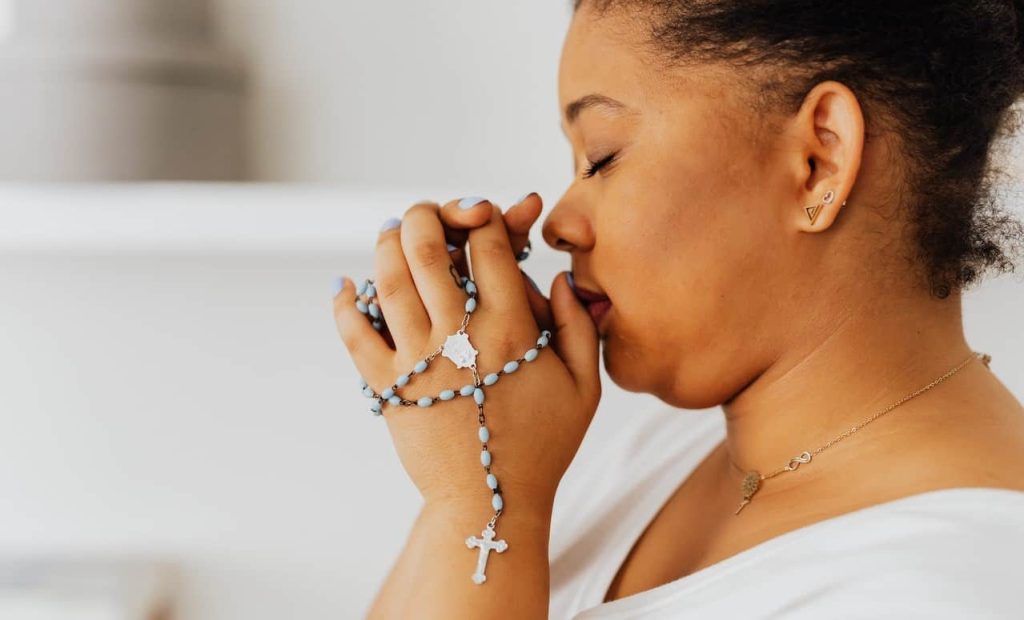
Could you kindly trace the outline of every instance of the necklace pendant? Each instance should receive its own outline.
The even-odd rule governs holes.
[[[753,471],[746,474],[741,486],[742,500],[734,514],[738,515],[741,510],[749,503],[754,495],[760,487],[761,476],[757,471]]]

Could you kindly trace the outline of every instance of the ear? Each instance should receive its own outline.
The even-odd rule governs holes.
[[[800,156],[794,163],[798,185],[795,193],[799,202],[792,211],[798,230],[817,233],[829,228],[849,198],[860,167],[864,141],[864,119],[860,104],[851,90],[842,83],[830,80],[819,83],[808,93],[792,122],[791,127],[797,148],[794,153]],[[824,201],[831,191],[831,201]]]

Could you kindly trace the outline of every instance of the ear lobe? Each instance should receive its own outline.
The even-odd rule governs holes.
[[[850,194],[860,168],[864,145],[864,118],[860,104],[853,92],[840,82],[830,80],[819,83],[807,94],[795,120],[797,138],[804,148],[798,149],[803,163],[798,176],[800,186],[795,190],[802,203],[793,206],[798,229],[808,232],[819,232],[831,226]]]

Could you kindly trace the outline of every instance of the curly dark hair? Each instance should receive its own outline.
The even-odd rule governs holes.
[[[727,62],[734,66],[759,68],[753,102],[759,112],[798,109],[806,93],[820,81],[835,80],[847,85],[859,98],[866,122],[866,140],[878,129],[890,130],[900,137],[902,181],[896,191],[899,207],[906,209],[917,252],[910,260],[922,268],[932,295],[945,299],[952,289],[964,290],[987,271],[1014,272],[1014,259],[1024,242],[1024,226],[1001,208],[993,187],[1007,172],[993,161],[992,152],[1019,129],[1022,115],[1014,104],[1024,91],[1024,0],[918,0],[821,2],[814,0],[572,0],[574,13],[583,4],[598,17],[615,8],[643,16],[651,50],[670,67],[695,62]]]

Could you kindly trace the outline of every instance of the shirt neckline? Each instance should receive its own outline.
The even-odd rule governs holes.
[[[656,502],[650,502],[642,518],[637,519],[639,527],[634,526],[629,532],[629,545],[616,547],[619,551],[613,559],[611,575],[601,581],[601,587],[597,589],[600,600],[594,605],[579,611],[578,619],[583,620],[609,613],[628,611],[657,602],[664,597],[705,585],[751,562],[778,551],[810,534],[840,526],[848,521],[911,504],[932,501],[947,495],[989,493],[1024,503],[1024,492],[1000,487],[950,487],[919,492],[857,509],[805,525],[770,538],[710,565],[667,583],[604,603],[603,598],[623,561],[653,519],[664,507],[678,488],[724,439],[726,433],[724,424],[714,424],[709,443],[682,471],[673,473],[674,485],[668,485]],[[665,467],[664,461],[657,466]]]

